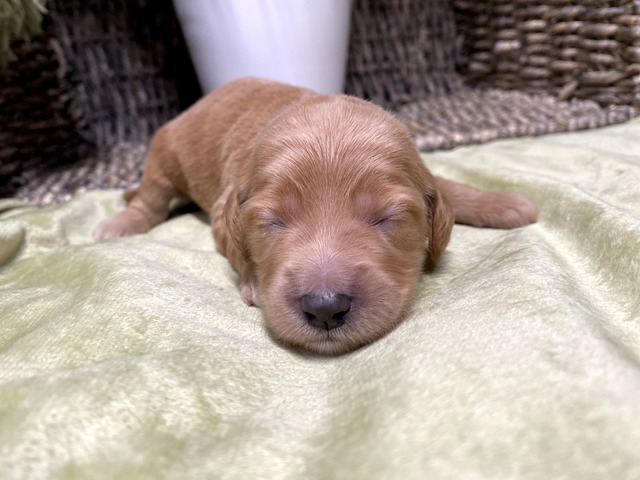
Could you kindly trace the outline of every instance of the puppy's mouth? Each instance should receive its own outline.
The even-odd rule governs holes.
[[[265,313],[267,330],[275,341],[283,345],[305,354],[338,355],[349,353],[369,344],[386,334],[396,325],[401,316],[387,312],[379,312],[372,308],[361,308],[353,298],[349,305],[338,312],[318,314],[306,312],[300,308],[292,309],[286,309],[277,313],[272,311]]]
[[[360,270],[352,274],[334,275],[331,284],[313,288],[303,275],[283,274],[275,281],[262,283],[268,285],[261,296],[266,327],[273,339],[294,349],[324,355],[339,355],[356,350],[382,337],[395,327],[402,317],[403,310],[410,297],[407,292],[400,290],[395,282],[373,269]],[[367,281],[359,281],[361,277]]]
[[[305,353],[312,353],[324,355],[339,355],[358,348],[363,342],[357,342],[358,335],[355,327],[358,321],[359,311],[357,300],[348,295],[325,293],[321,295],[307,294],[294,298],[290,297],[286,303],[287,307],[277,310],[265,309],[266,325],[269,332],[274,339],[280,343],[295,350]]]
[[[341,355],[355,350],[368,342],[354,342],[354,336],[347,322],[342,325],[331,329],[325,329],[304,325],[298,335],[284,337],[280,336],[276,339],[294,349],[306,353],[310,353],[322,355]]]
[[[347,306],[346,300],[338,303],[339,311],[332,311],[335,306],[319,314],[305,312],[303,308],[296,308],[294,312],[281,318],[287,319],[282,330],[283,323],[277,322],[271,322],[272,318],[267,317],[267,327],[273,338],[283,345],[305,354],[331,355],[330,356],[347,354],[368,345],[388,332],[388,328],[372,330],[368,329],[366,324],[377,323],[380,317],[372,313],[371,309],[361,309],[356,298],[350,298]]]

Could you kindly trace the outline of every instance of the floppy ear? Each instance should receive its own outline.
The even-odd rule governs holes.
[[[212,224],[213,234],[217,247],[227,258],[236,270],[241,271],[244,263],[248,260],[249,255],[247,250],[244,232],[240,216],[240,195],[232,186],[228,186],[213,206],[212,213]]]
[[[240,217],[241,195],[233,187],[229,186],[215,203],[211,213],[213,234],[218,249],[225,255],[232,266],[238,273],[240,277],[240,287],[242,300],[249,306],[259,306],[259,298],[253,263],[251,259],[247,245],[244,227]]]
[[[432,261],[437,260],[444,251],[449,241],[454,222],[454,213],[449,203],[439,190],[432,184],[427,189],[424,196],[427,212],[427,222],[430,227],[430,235],[428,238],[427,251]]]

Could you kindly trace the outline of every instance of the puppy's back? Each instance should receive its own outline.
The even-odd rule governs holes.
[[[209,210],[212,203],[219,194],[222,186],[228,183],[229,177],[247,169],[239,168],[240,163],[249,161],[256,137],[271,122],[289,106],[305,96],[316,95],[309,90],[281,84],[263,79],[247,77],[230,82],[204,97],[157,132],[153,142],[163,144],[163,148],[171,151],[179,166],[181,178],[186,179],[181,193],[190,197],[205,210]]]

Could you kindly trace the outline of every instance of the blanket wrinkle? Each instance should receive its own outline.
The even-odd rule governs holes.
[[[26,241],[26,229],[19,226],[13,226],[0,233],[0,244],[2,247],[0,250],[0,272],[2,271],[3,267],[10,264],[19,254]]]
[[[501,478],[528,479],[570,478],[635,480],[640,477],[640,299],[640,155],[640,119],[628,123],[599,130],[503,141],[423,155],[432,172],[482,188],[521,192],[534,200],[541,213],[537,224],[510,232],[455,225],[450,245],[440,261],[420,281],[416,299],[397,329],[373,344],[342,357],[321,357],[290,351],[274,342],[265,330],[259,309],[246,307],[239,297],[237,276],[216,248],[203,213],[180,211],[148,234],[96,244],[90,233],[99,222],[123,208],[121,192],[105,191],[82,193],[63,205],[38,209],[10,199],[0,201],[0,479],[130,478],[347,479]]]

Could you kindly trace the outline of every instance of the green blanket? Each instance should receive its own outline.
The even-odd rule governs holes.
[[[88,192],[61,206],[37,209],[12,200],[0,201],[0,478],[4,480],[45,479],[157,479],[161,478],[288,479],[640,479],[640,120],[601,130],[508,141],[424,155],[433,172],[485,188],[522,191],[540,206],[539,224],[507,232],[456,226],[449,249],[433,272],[424,275],[416,302],[405,321],[387,337],[350,355],[333,358],[302,356],[274,344],[263,328],[260,312],[241,303],[234,272],[215,248],[203,214],[183,212],[145,235],[97,244],[90,237],[96,223],[124,207],[120,192]]]

